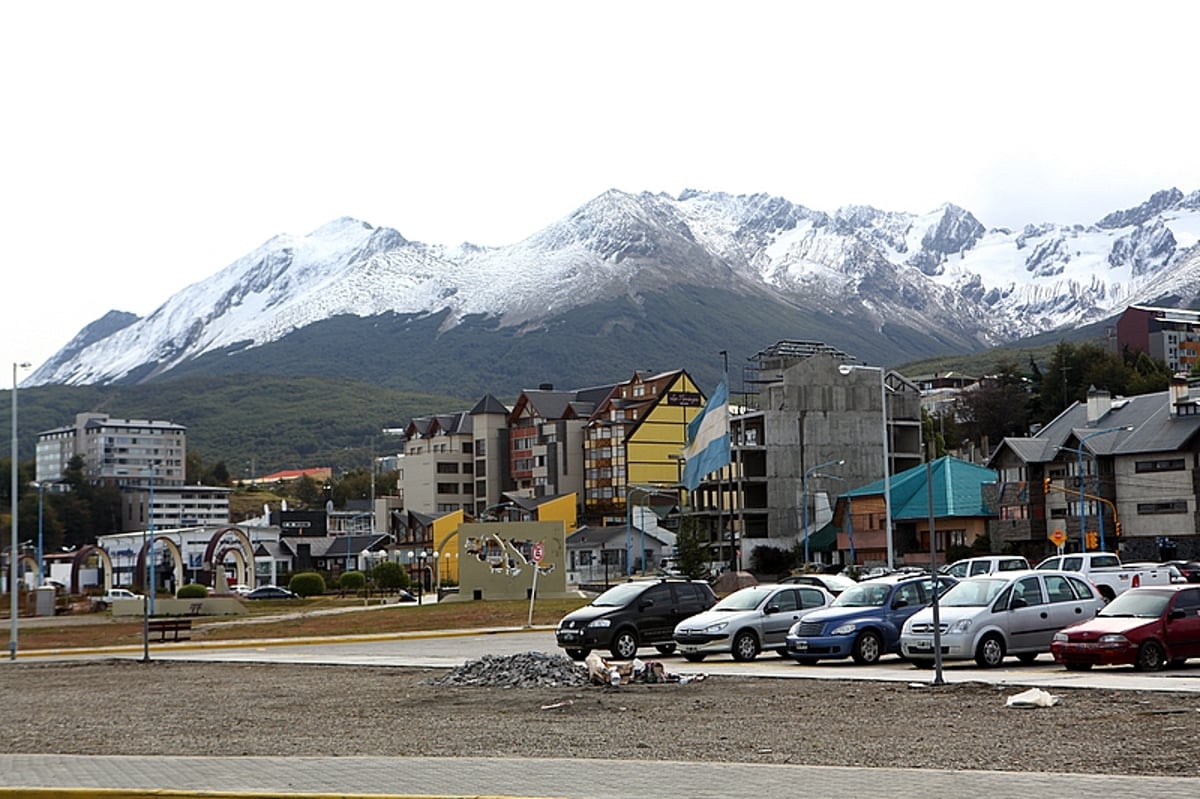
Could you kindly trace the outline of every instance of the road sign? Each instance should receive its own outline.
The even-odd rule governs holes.
[[[1049,540],[1057,547],[1061,547],[1066,543],[1067,539],[1065,532],[1061,529],[1054,529],[1049,535]]]
[[[543,543],[539,542],[532,545],[532,560],[536,563],[540,563],[544,555],[544,548]]]

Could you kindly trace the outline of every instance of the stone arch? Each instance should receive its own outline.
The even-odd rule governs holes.
[[[218,575],[223,574],[223,566],[226,556],[230,555],[234,556],[236,572],[239,575],[245,575],[248,571],[245,556],[240,546],[229,546],[218,550],[213,561],[213,590],[219,593],[228,593],[228,585],[217,585]],[[239,580],[244,586],[252,584]]]
[[[18,558],[18,564],[24,564],[29,567],[26,569],[19,569],[21,575],[28,573],[38,574],[39,571],[37,558],[31,555],[22,553]],[[38,575],[38,584],[40,585],[42,575]],[[27,586],[28,589],[37,586]]]
[[[108,552],[99,546],[89,544],[81,547],[76,553],[72,561],[70,581],[70,592],[77,595],[81,592],[79,581],[80,572],[90,557],[94,555],[99,559],[103,575],[101,585],[103,592],[107,593],[112,586],[112,579],[114,570],[111,558]]]
[[[173,579],[176,590],[183,584],[184,577],[183,570],[183,557],[179,546],[171,538],[161,535],[156,535],[142,546],[138,553],[135,575],[143,577],[142,587],[146,588],[149,584],[147,557],[148,551],[153,544],[162,543],[171,552],[173,563]]]
[[[247,585],[254,585],[254,576],[252,572],[252,566],[254,559],[252,543],[244,531],[237,527],[231,526],[218,529],[209,540],[203,559],[203,568],[207,573],[208,585],[212,588],[216,578],[217,569],[224,557],[232,548],[226,547],[222,552],[222,559],[217,561],[216,556],[222,540],[226,533],[232,534],[240,543],[242,550],[242,574],[238,582]]]

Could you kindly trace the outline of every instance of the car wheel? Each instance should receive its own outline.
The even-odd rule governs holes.
[[[739,662],[749,662],[754,660],[757,656],[759,652],[759,645],[756,637],[752,632],[746,631],[742,631],[735,636],[732,646],[732,654],[734,659]]]
[[[663,644],[655,647],[656,651],[663,655],[670,655],[674,653],[676,649],[676,644]]]
[[[625,629],[617,632],[612,641],[610,651],[614,658],[622,660],[628,660],[633,658],[636,654],[639,646],[637,636],[632,630]]]
[[[882,641],[877,633],[870,631],[864,631],[855,640],[852,651],[852,658],[856,663],[868,665],[877,663],[882,655]]]
[[[567,655],[573,660],[578,661],[584,661],[590,652],[590,649],[571,648],[565,650]]]
[[[1025,652],[1027,653],[1022,653],[1017,656],[1020,663],[1027,665],[1034,663],[1038,656],[1038,653],[1034,652]]]
[[[975,655],[975,660],[978,665],[984,668],[994,668],[1000,665],[1005,656],[1005,647],[1003,641],[997,634],[987,634],[978,644]]]
[[[1092,665],[1091,663],[1073,663],[1069,662],[1064,664],[1067,671],[1086,671],[1091,669]]]
[[[1163,647],[1156,641],[1150,640],[1143,643],[1138,652],[1134,668],[1139,671],[1158,671],[1164,667],[1166,659]]]
[[[683,656],[688,662],[697,663],[703,661],[707,655],[704,653],[687,653]]]

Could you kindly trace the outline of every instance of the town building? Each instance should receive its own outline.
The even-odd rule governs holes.
[[[1125,560],[1200,559],[1198,492],[1200,485],[1200,388],[1178,373],[1167,391],[1129,397],[1114,397],[1106,390],[1091,388],[1085,402],[1076,402],[1030,437],[1004,439],[987,464],[999,473],[994,497],[986,500],[997,507],[1000,515],[988,530],[994,551],[1009,547],[1035,562],[1054,550],[1052,538],[1063,540],[1066,551],[1079,551],[1081,547],[1118,551]]]
[[[1116,326],[1116,342],[1120,355],[1127,351],[1145,353],[1157,360],[1163,361],[1172,373],[1193,371],[1200,362],[1200,310],[1139,306],[1128,306],[1118,319]]]
[[[180,486],[186,482],[186,427],[170,422],[154,420],[116,419],[104,413],[77,413],[74,424],[38,433],[36,449],[36,478],[39,483],[47,483],[63,479],[71,458],[78,456],[82,458],[85,478],[91,483],[124,486]]]

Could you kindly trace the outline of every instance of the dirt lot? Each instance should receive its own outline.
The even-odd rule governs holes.
[[[432,684],[443,672],[417,669],[121,660],[57,664],[11,663],[0,667],[0,751],[7,753],[218,755],[340,755],[505,756],[699,760],[856,766],[1082,772],[1200,776],[1200,699],[1197,695],[1064,689],[1055,708],[1007,709],[1005,699],[1016,691],[974,684],[939,686],[791,679],[712,678],[687,684],[521,688],[445,687]]]

